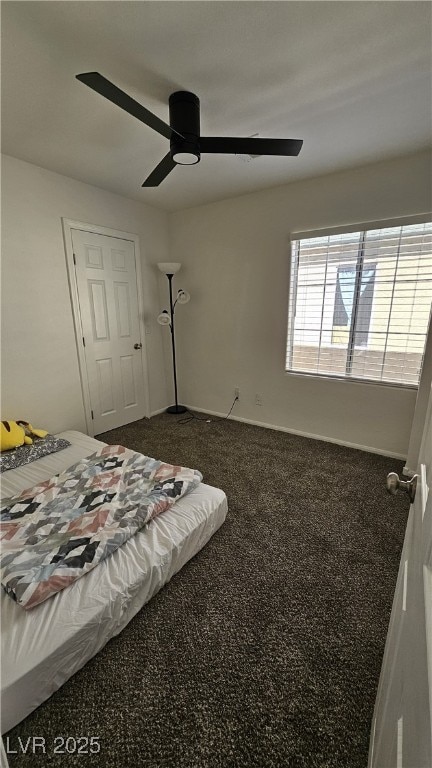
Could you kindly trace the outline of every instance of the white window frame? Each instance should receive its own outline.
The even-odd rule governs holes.
[[[292,253],[293,243],[299,240],[318,237],[383,228],[406,226],[416,224],[429,223],[432,219],[432,212],[416,214],[396,218],[370,221],[313,230],[293,231],[289,233],[289,270],[288,293],[288,320],[294,321],[294,316],[290,314],[289,298],[291,294],[292,268]],[[286,367],[288,358],[288,345],[293,336],[288,321],[285,350],[284,371],[287,376],[320,379],[355,384],[361,384],[413,390],[418,390],[419,384],[413,384],[401,382],[397,382],[344,375],[292,370]],[[432,332],[432,309],[431,311],[427,334]],[[297,290],[297,283],[294,289]]]

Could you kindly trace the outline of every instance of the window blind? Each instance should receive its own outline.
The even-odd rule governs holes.
[[[327,376],[344,377],[412,386],[418,386],[423,358],[432,298],[432,222],[360,230],[356,232],[343,232],[294,240],[292,246],[286,370]]]

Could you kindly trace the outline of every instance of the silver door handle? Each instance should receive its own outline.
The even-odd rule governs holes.
[[[386,486],[388,492],[394,496],[398,490],[405,491],[408,495],[411,503],[414,503],[417,485],[418,475],[414,475],[411,480],[407,481],[401,480],[400,479],[397,473],[392,472],[387,475]]]
[[[135,343],[133,348],[137,350],[142,349],[142,343]]]

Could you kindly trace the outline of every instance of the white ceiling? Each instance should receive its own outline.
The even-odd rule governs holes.
[[[3,152],[82,181],[169,210],[177,210],[420,149],[431,142],[431,5],[427,2],[217,2],[101,2],[2,2],[2,134]],[[204,155],[197,166],[175,168],[159,188],[141,190],[141,183],[169,150],[168,141],[76,80],[74,74],[97,70],[161,118],[168,122],[168,97],[174,90],[191,90],[200,97],[202,135],[251,136],[304,139],[304,147],[297,158]]]

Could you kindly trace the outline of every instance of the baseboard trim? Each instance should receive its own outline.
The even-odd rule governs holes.
[[[410,468],[405,465],[403,469],[403,475],[407,476],[412,477],[416,474],[415,470],[410,469]]]
[[[164,406],[164,407],[157,410],[151,412],[150,414],[150,418],[152,417],[160,414],[166,412],[168,406]]]
[[[338,439],[311,433],[281,426],[258,421],[241,417],[231,414],[229,419],[265,428],[288,433],[312,439],[324,441],[367,452],[403,460],[406,460],[406,455],[378,448],[344,441]],[[226,413],[221,413],[195,406],[186,405],[189,410],[222,418],[226,417]]]

